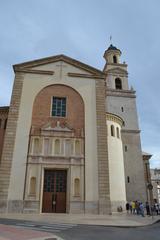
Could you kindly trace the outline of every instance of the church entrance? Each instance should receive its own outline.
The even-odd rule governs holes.
[[[47,213],[65,213],[66,211],[66,195],[67,175],[67,171],[65,170],[45,170],[44,175],[44,180],[43,195],[43,199],[42,212]]]

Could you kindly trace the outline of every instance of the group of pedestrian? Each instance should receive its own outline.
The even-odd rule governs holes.
[[[143,217],[144,217],[146,213],[147,216],[155,215],[159,215],[160,213],[160,205],[157,203],[155,203],[150,207],[148,202],[147,201],[144,205],[142,202],[138,201],[132,201],[129,203],[128,201],[126,204],[126,209],[127,213],[141,215]]]
[[[148,202],[147,201],[145,207],[144,205],[142,202],[136,201],[132,201],[129,203],[128,201],[126,204],[126,209],[127,213],[135,214],[140,215],[143,217],[144,217],[144,212],[146,207],[147,214],[148,213],[147,215],[150,215],[150,210]]]

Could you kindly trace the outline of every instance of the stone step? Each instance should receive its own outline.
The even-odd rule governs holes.
[[[38,213],[36,209],[28,208],[24,208],[23,211],[23,213]]]

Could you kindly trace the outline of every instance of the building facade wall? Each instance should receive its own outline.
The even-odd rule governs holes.
[[[77,171],[74,166],[75,162],[73,161],[72,171],[68,170],[72,176],[76,172],[85,180],[84,187],[85,185],[84,195],[85,203],[84,212],[93,213],[110,213],[109,186],[108,159],[107,150],[107,145],[105,117],[105,100],[104,79],[92,78],[91,76],[86,78],[85,74],[89,75],[88,71],[83,70],[67,63],[60,61],[39,66],[28,72],[22,74],[16,73],[16,78],[19,76],[18,80],[22,83],[20,89],[13,88],[12,99],[14,95],[18,95],[18,108],[11,108],[12,112],[16,111],[17,115],[14,121],[13,131],[17,133],[13,137],[14,145],[11,154],[10,160],[11,168],[8,175],[9,185],[9,190],[6,191],[6,195],[8,199],[7,204],[7,212],[21,212],[31,208],[40,209],[42,199],[39,198],[40,203],[36,203],[38,194],[36,196],[35,203],[31,204],[25,197],[26,197],[25,187],[28,188],[27,176],[26,169],[27,159],[29,148],[29,143],[32,121],[34,121],[34,116],[32,119],[32,111],[34,102],[37,95],[42,89],[55,84],[61,84],[73,89],[83,98],[85,112],[84,117],[84,124],[85,128],[84,132],[85,142],[85,166],[84,177],[83,174],[83,168],[79,167]],[[33,173],[40,179],[43,175],[43,169],[47,166],[43,165],[38,171],[33,169]],[[85,76],[77,77],[69,76],[69,73],[80,74]],[[73,206],[73,211],[81,205]],[[55,74],[48,74],[48,71],[53,71]],[[83,159],[79,165],[84,165]],[[78,119],[77,125],[82,123]],[[6,145],[10,141],[6,138]],[[104,167],[107,174],[103,172]],[[41,71],[38,73],[33,71]],[[98,144],[97,143],[97,138],[99,139]],[[32,168],[28,165],[28,169]],[[73,202],[71,198],[69,202]],[[51,166],[56,168],[56,165]],[[76,122],[70,121],[74,124]],[[63,169],[66,165],[62,166]],[[40,176],[39,172],[41,172],[41,177]],[[9,120],[10,123],[11,118]]]
[[[123,146],[124,156],[125,176],[126,185],[127,201],[135,201],[137,200],[145,202],[147,198],[146,191],[146,186],[144,178],[144,168],[142,160],[142,155],[140,141],[140,136],[139,132],[131,132],[133,131],[128,132],[123,131],[122,136]]]
[[[106,103],[108,112],[110,112],[114,114],[116,114],[122,118],[124,122],[123,121],[123,125],[122,129],[129,130],[139,130],[138,119],[136,105],[136,99],[134,93],[134,92],[129,91],[129,93],[123,93],[123,89],[122,91],[114,92],[116,91],[110,92],[112,91],[107,91],[107,96]]]
[[[81,212],[107,214],[111,213],[111,204],[114,212],[118,205],[124,205],[125,201],[125,192],[124,179],[126,183],[127,201],[135,200],[146,201],[146,192],[139,130],[135,94],[133,90],[129,90],[128,83],[127,64],[119,64],[120,58],[120,49],[117,54],[118,63],[110,63],[105,66],[104,73],[76,61],[63,56],[54,58],[50,58],[46,61],[38,60],[15,67],[16,73],[4,142],[0,168],[0,211],[17,212],[42,212],[43,190],[43,181],[45,169],[65,169],[67,172],[67,212],[76,213]],[[109,134],[106,124],[106,112],[118,115],[123,119],[123,123],[121,135],[121,139],[113,139]],[[51,110],[51,103],[53,94],[57,97],[67,97],[68,101],[67,112],[67,116],[65,120],[61,118],[52,118],[50,114]],[[35,138],[39,138],[41,145],[41,151],[40,155],[34,154],[34,144]],[[74,194],[74,179],[80,179],[80,196]],[[60,141],[61,151],[61,155],[57,156],[55,150],[55,143],[57,136]],[[45,155],[45,139],[51,144],[51,153]],[[122,80],[122,89],[116,89],[115,79],[118,77]],[[33,195],[31,190],[31,177],[36,181],[36,190]],[[81,146],[81,151],[79,155],[76,155],[75,148],[77,139]],[[67,156],[67,139],[70,140],[72,148],[71,154]],[[115,175],[119,178],[118,185],[122,190],[119,196],[115,179]],[[109,60],[113,60],[113,56],[109,54]],[[113,121],[107,121],[110,127]],[[0,139],[3,143],[3,132]],[[116,128],[121,126],[115,124]],[[121,200],[117,198],[121,195]],[[116,162],[118,158],[120,162]]]

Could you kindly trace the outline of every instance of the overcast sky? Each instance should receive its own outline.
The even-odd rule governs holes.
[[[99,69],[103,69],[104,64],[103,53],[110,43],[109,36],[112,35],[112,41],[115,46],[121,49],[122,53],[122,61],[126,61],[128,65],[129,77],[129,82],[137,92],[137,104],[141,131],[142,147],[143,151],[153,154],[151,162],[152,167],[160,167],[160,87],[160,0],[136,0],[132,1],[126,0],[13,0],[0,0],[0,106],[9,105],[14,76],[12,66],[14,64],[58,54],[65,54]]]

